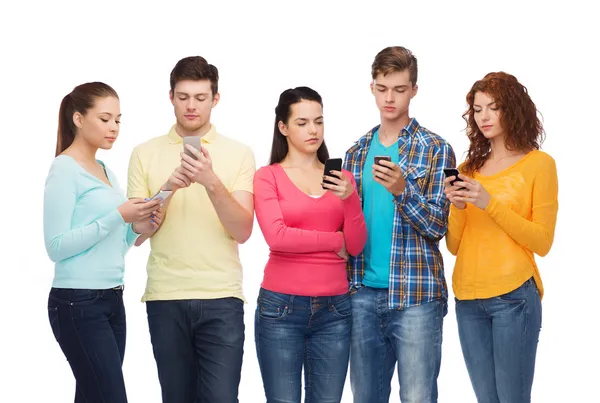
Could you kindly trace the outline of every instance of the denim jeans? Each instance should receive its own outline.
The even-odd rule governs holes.
[[[148,301],[146,305],[150,334],[162,392],[162,403],[234,403],[238,401],[238,393],[243,355],[244,333],[244,317],[243,301],[237,298],[225,298],[205,300],[184,300]]]
[[[388,306],[388,290],[362,286],[352,297],[353,321],[350,366],[351,385],[355,403],[380,403],[389,401],[391,390],[391,382],[396,364],[398,371],[398,378],[400,386],[400,399],[402,403],[428,403],[437,402],[438,394],[437,383],[441,362],[441,354],[443,318],[447,312],[447,301],[435,301],[401,310],[390,310]]]
[[[112,289],[105,290],[52,288],[49,294],[48,305],[49,320],[54,336],[67,359],[70,365],[76,381],[75,403],[126,403],[127,399],[122,370],[126,337],[126,319],[123,301],[123,291]]]
[[[504,295],[487,299],[465,300],[456,300],[456,311],[460,341],[466,365],[478,403],[523,403],[530,402],[539,332],[541,328],[542,309],[539,292],[533,280],[530,279],[518,288]]]
[[[305,403],[340,403],[347,373],[349,356],[352,309],[349,294],[326,297],[312,297],[288,295],[260,289],[255,316],[255,340],[258,359],[266,395],[267,403],[299,403],[301,399],[301,375],[304,368]]]

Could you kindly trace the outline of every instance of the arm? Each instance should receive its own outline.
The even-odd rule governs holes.
[[[248,148],[242,162],[239,175],[234,184],[231,193],[228,190],[215,174],[213,181],[206,184],[206,191],[224,228],[237,243],[242,244],[246,242],[251,235],[254,221],[253,179],[256,170],[254,156],[251,150]]]
[[[346,248],[349,255],[356,256],[362,252],[365,246],[367,238],[367,230],[361,203],[356,190],[356,182],[352,175],[348,172],[346,176],[349,178],[354,190],[350,196],[343,200],[344,212],[344,217],[343,232]]]
[[[240,245],[248,240],[252,232],[254,205],[253,197],[252,193],[245,191],[235,191],[230,194],[228,190],[217,177],[215,182],[211,183],[206,186],[207,193],[224,228]]]
[[[444,176],[443,169],[446,167],[451,167],[455,166],[455,156],[453,151],[449,144],[444,144],[435,154],[432,158],[431,168],[427,182],[428,184],[425,194],[420,194],[418,189],[415,188],[410,181],[406,181],[406,186],[403,193],[395,198],[400,213],[403,219],[407,221],[412,227],[424,237],[433,241],[438,241],[445,235],[447,228],[447,222],[450,204],[444,193]]]
[[[130,157],[128,169],[128,177],[127,196],[129,199],[138,198],[147,198],[151,197],[143,167],[138,153],[138,149],[134,148]],[[146,240],[151,237],[152,234],[143,234],[139,235],[134,233],[133,230],[132,225],[130,225],[126,236],[127,238],[128,245],[134,244],[135,246],[139,246]],[[129,242],[133,240],[131,244]]]
[[[558,181],[555,161],[549,157],[540,167],[534,180],[532,194],[532,210],[531,219],[525,218],[521,216],[492,196],[485,210],[492,219],[514,240],[523,247],[541,256],[545,256],[550,250],[553,243],[558,209]]]
[[[451,205],[449,217],[448,222],[448,230],[446,234],[446,245],[448,250],[452,255],[456,256],[459,248],[467,218],[465,209],[457,209],[454,205]]]
[[[342,249],[343,241],[343,235],[339,232],[332,232],[312,231],[289,227],[285,223],[279,202],[278,193],[275,177],[269,168],[265,167],[257,172],[254,178],[254,198],[257,220],[267,243],[272,250],[281,252],[302,253],[329,251],[337,253]]]
[[[130,247],[134,245],[137,240],[141,235],[137,233],[133,230],[133,224],[130,224],[126,226],[125,239],[127,246]]]
[[[124,224],[123,218],[116,208],[106,215],[82,227],[76,228],[71,228],[71,221],[78,197],[76,179],[74,174],[64,162],[55,160],[46,182],[44,194],[44,234],[46,250],[51,260],[56,262],[70,258],[87,250],[103,239],[112,231],[117,229]]]

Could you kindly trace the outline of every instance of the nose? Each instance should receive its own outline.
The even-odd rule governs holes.
[[[486,108],[485,107],[482,111],[482,120],[484,121],[488,121],[490,117],[490,113],[488,109]]]
[[[389,89],[386,91],[385,98],[386,103],[393,103],[394,101],[393,90],[391,89]]]
[[[116,121],[112,121],[112,124],[110,126],[110,131],[114,133],[118,132],[119,128],[119,126],[117,122]]]
[[[312,136],[316,135],[317,131],[317,130],[316,126],[314,122],[312,122],[308,124],[308,130],[310,135]]]
[[[190,97],[187,102],[186,105],[186,109],[189,111],[193,111],[196,109],[195,106],[195,101],[193,97]]]

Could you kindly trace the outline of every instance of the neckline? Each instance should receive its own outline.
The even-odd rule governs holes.
[[[500,176],[513,169],[528,159],[531,155],[535,153],[540,150],[534,150],[530,151],[517,161],[511,165],[493,174],[488,175],[484,175],[482,174],[478,171],[476,172],[477,176],[478,176],[484,179],[488,179],[495,178],[495,177]]]
[[[284,168],[282,167],[280,163],[276,163],[272,165],[274,165],[279,168],[281,172],[287,181],[296,191],[304,196],[304,197],[310,199],[308,200],[318,201],[322,200],[326,195],[330,193],[331,192],[326,191],[318,197],[313,197],[317,195],[310,195],[306,193],[296,186],[296,185],[291,179],[288,175]]]
[[[78,168],[90,177],[105,186],[109,188],[114,189],[113,182],[110,177],[106,168],[105,164],[100,160],[96,159],[97,162],[102,166],[105,173],[107,179],[109,183],[107,183],[91,173],[77,162],[73,157],[65,154],[61,154],[56,158],[61,157],[66,157],[72,161]]]
[[[375,142],[375,145],[379,148],[385,151],[387,151],[395,146],[398,147],[400,137],[397,137],[395,141],[393,143],[388,146],[383,145],[379,138],[379,127],[374,133],[373,137]]]

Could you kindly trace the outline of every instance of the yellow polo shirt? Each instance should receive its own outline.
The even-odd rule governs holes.
[[[169,203],[165,218],[160,228],[150,240],[151,250],[147,265],[147,282],[142,301],[194,299],[211,299],[227,297],[236,297],[244,300],[242,282],[242,266],[239,258],[237,242],[228,234],[221,223],[204,187],[194,182],[190,187],[176,191]],[[173,126],[167,135],[154,138],[134,148],[130,159],[128,175],[128,198],[147,198],[155,194],[180,164],[183,142]],[[253,152],[249,147],[218,133],[212,124],[210,131],[202,137],[202,144],[209,152],[215,172],[229,192],[240,191],[253,192],[253,178],[256,167]]]

